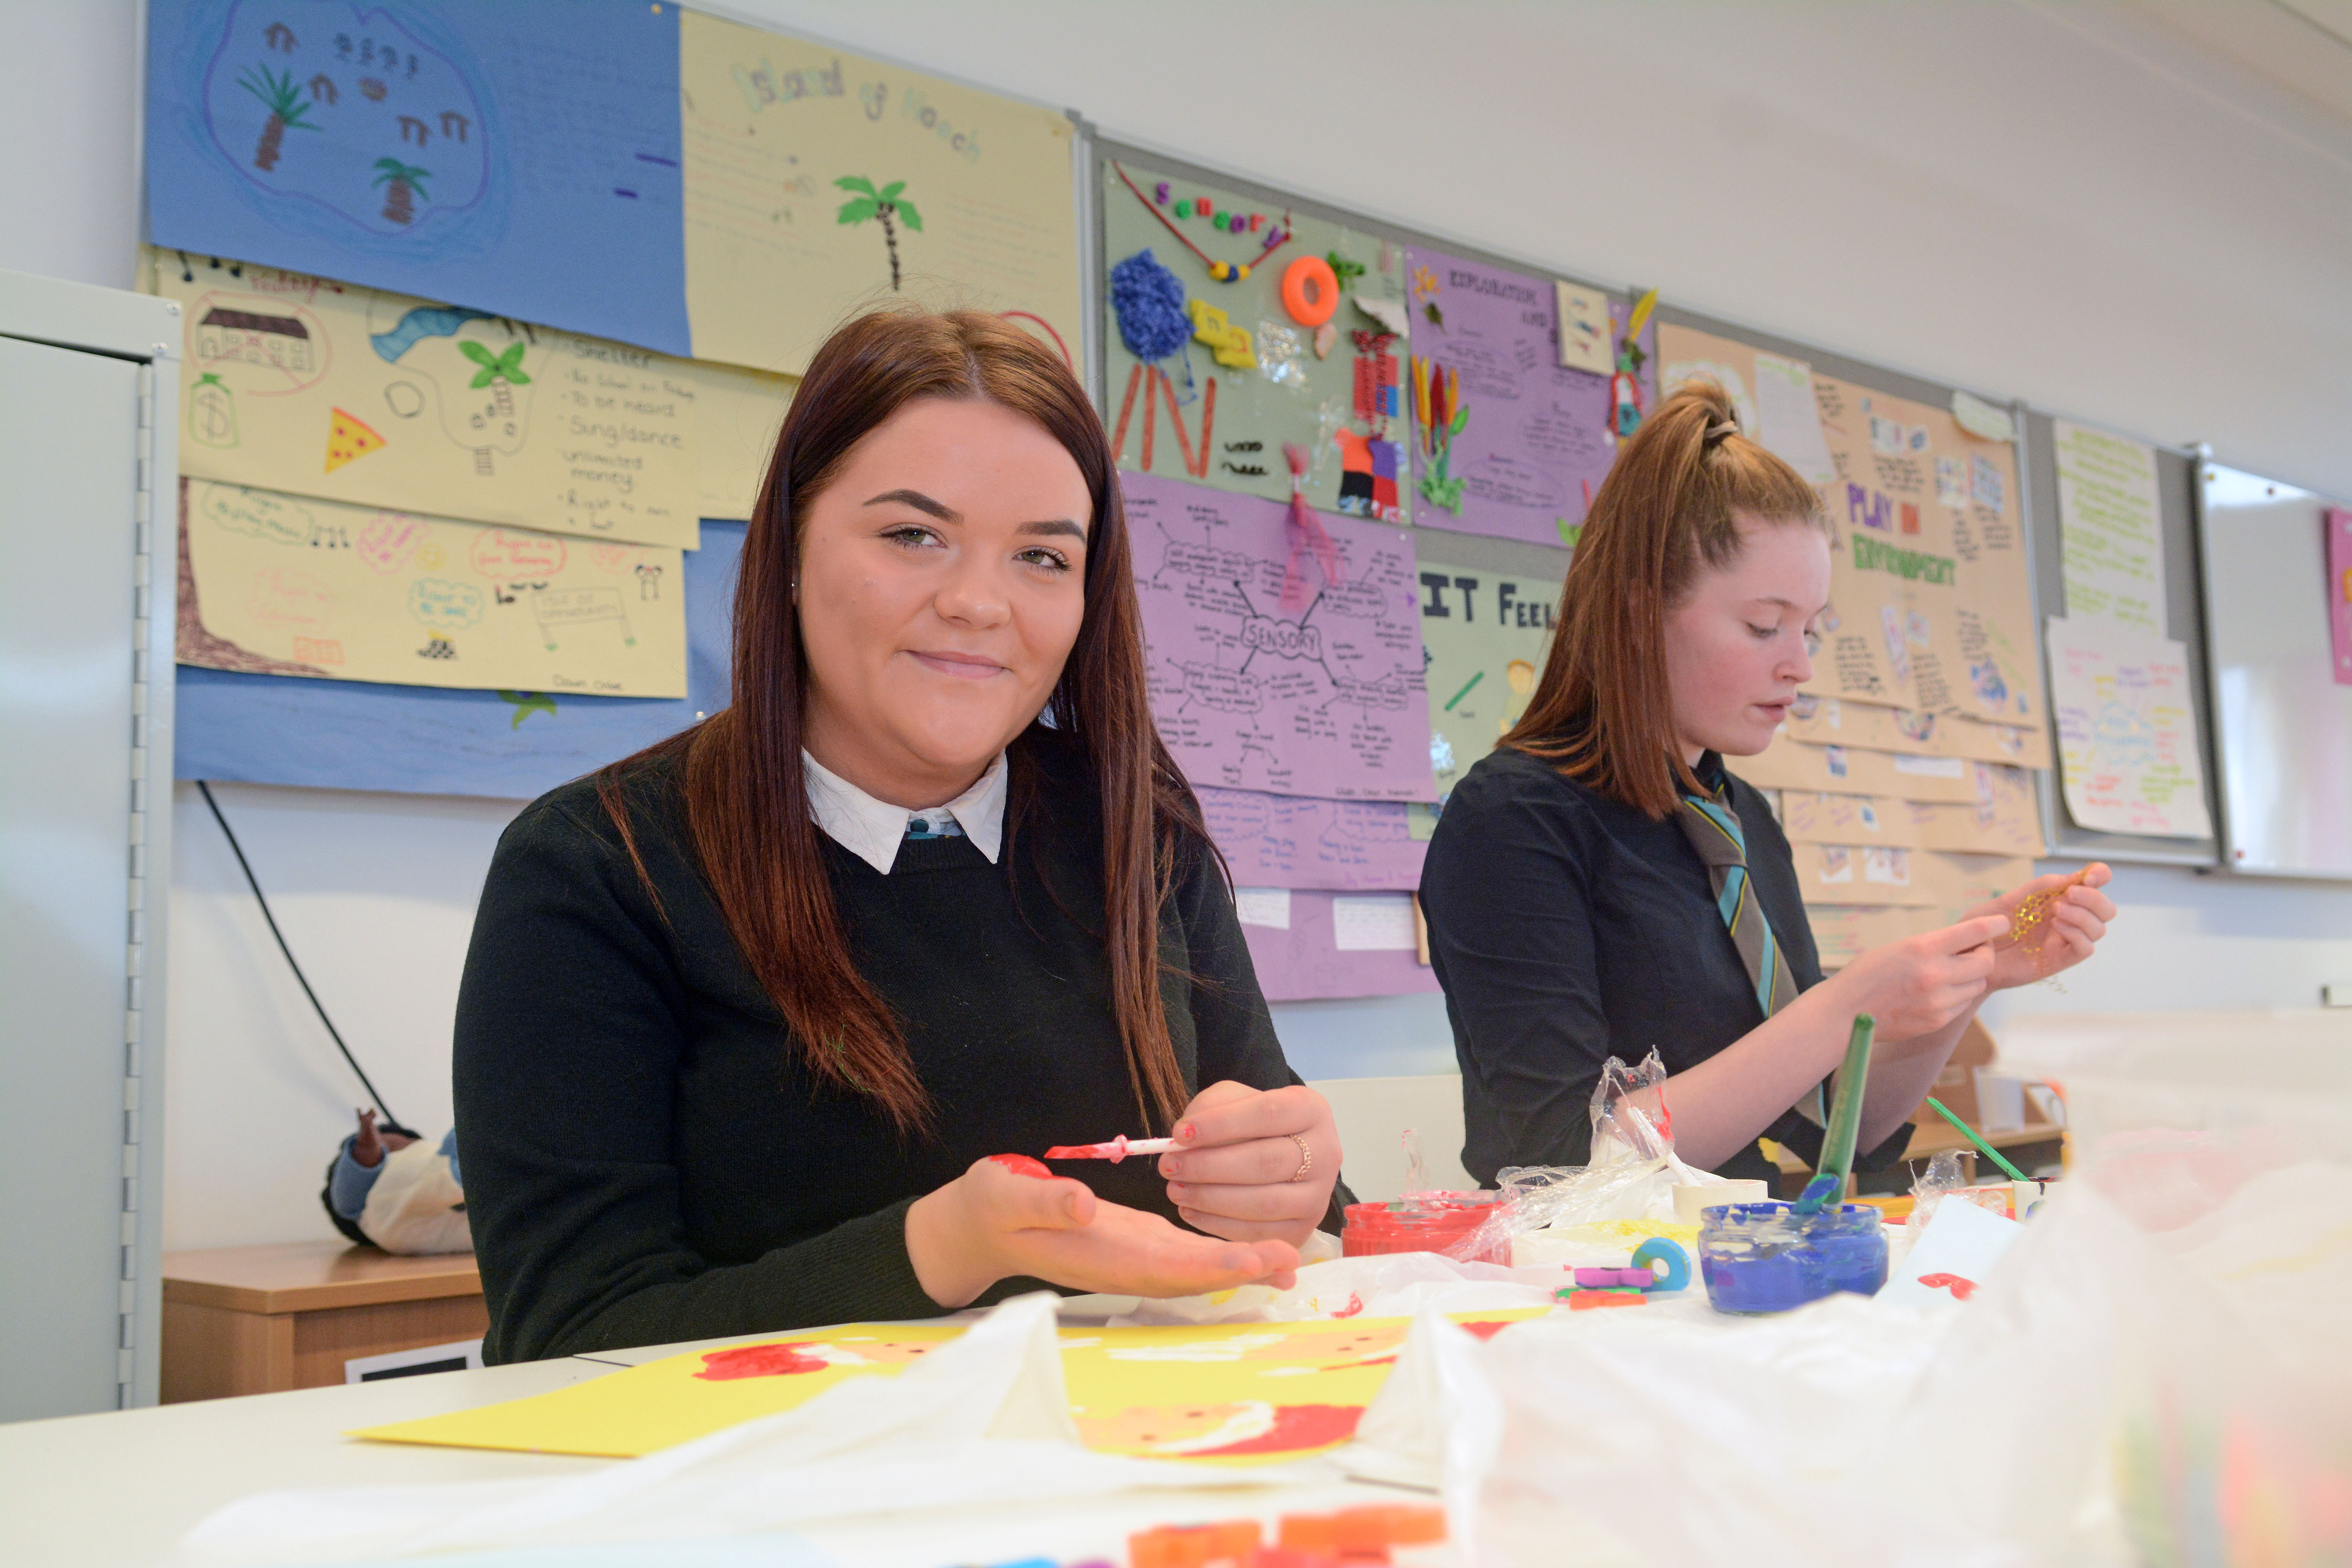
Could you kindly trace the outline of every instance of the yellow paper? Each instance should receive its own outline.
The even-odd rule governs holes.
[[[699,481],[699,515],[705,519],[747,521],[772,456],[782,419],[797,382],[794,378],[716,363],[695,362],[698,395],[693,404]]]
[[[1101,1452],[1253,1464],[1321,1450],[1345,1441],[1389,1373],[1411,1327],[1408,1319],[1060,1330],[1071,1411],[1087,1446]],[[959,1327],[858,1324],[779,1337],[776,1341],[677,1356],[508,1404],[357,1431],[352,1436],[395,1442],[616,1457],[637,1457],[753,1418],[795,1407],[850,1377],[895,1375],[962,1331]],[[1482,1337],[1544,1309],[1518,1309],[1454,1315]]]
[[[857,310],[900,297],[1012,313],[1076,363],[1080,309],[1071,121],[1055,112],[822,46],[685,10],[679,31],[688,310],[696,356],[798,375],[826,334]]]
[[[184,305],[182,472],[194,476],[332,500],[589,537],[692,549],[698,542],[698,403],[709,369],[643,350],[278,269],[151,251],[155,292]],[[730,465],[724,482],[740,485]]]
[[[613,696],[684,697],[688,684],[680,551],[587,540],[343,504],[199,479],[183,479],[177,661],[216,668],[425,686]]]

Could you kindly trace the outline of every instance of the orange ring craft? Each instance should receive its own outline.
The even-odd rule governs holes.
[[[1304,254],[1292,260],[1284,272],[1279,293],[1285,310],[1301,325],[1310,328],[1322,326],[1336,313],[1339,300],[1339,283],[1333,269],[1323,258]]]

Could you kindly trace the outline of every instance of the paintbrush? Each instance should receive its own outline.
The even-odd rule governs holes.
[[[1874,1027],[1874,1017],[1861,1014],[1854,1018],[1844,1062],[1837,1077],[1835,1094],[1824,1136],[1822,1153],[1818,1170],[1793,1207],[1795,1214],[1817,1214],[1834,1194],[1842,1190],[1853,1162]]]
[[[1177,1148],[1176,1140],[1169,1138],[1130,1140],[1121,1135],[1109,1142],[1084,1145],[1056,1146],[1048,1149],[1043,1157],[1048,1160],[1103,1159],[1117,1163],[1130,1154],[1140,1155],[1157,1154]]]
[[[2032,1179],[2006,1158],[1972,1127],[1933,1096],[1928,1096],[1926,1103],[1948,1121],[1974,1144],[1976,1148],[2014,1180],[2024,1181]]]

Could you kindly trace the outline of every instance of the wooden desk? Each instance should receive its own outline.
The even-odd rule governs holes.
[[[346,1360],[481,1337],[488,1326],[478,1267],[471,1254],[400,1258],[336,1240],[163,1254],[161,1400],[169,1403],[342,1384]]]
[[[1906,1162],[1923,1162],[1949,1150],[1974,1153],[1975,1146],[1958,1130],[1929,1110],[1927,1121],[1916,1122],[1906,1156]],[[2062,1145],[2066,1131],[2063,1125],[2031,1120],[2021,1129],[1984,1134],[1989,1144],[2004,1151],[2032,1145]],[[1794,1198],[1813,1173],[1812,1168],[1782,1146],[1777,1163],[1780,1179],[1779,1197]],[[1975,1179],[1980,1183],[2006,1180],[2006,1175],[1978,1153]],[[2031,1174],[2033,1166],[2018,1162]]]

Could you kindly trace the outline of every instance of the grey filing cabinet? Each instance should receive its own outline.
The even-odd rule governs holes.
[[[155,1403],[159,1366],[164,955],[169,890],[176,533],[179,306],[139,294],[0,270],[0,1421],[58,1415]]]

